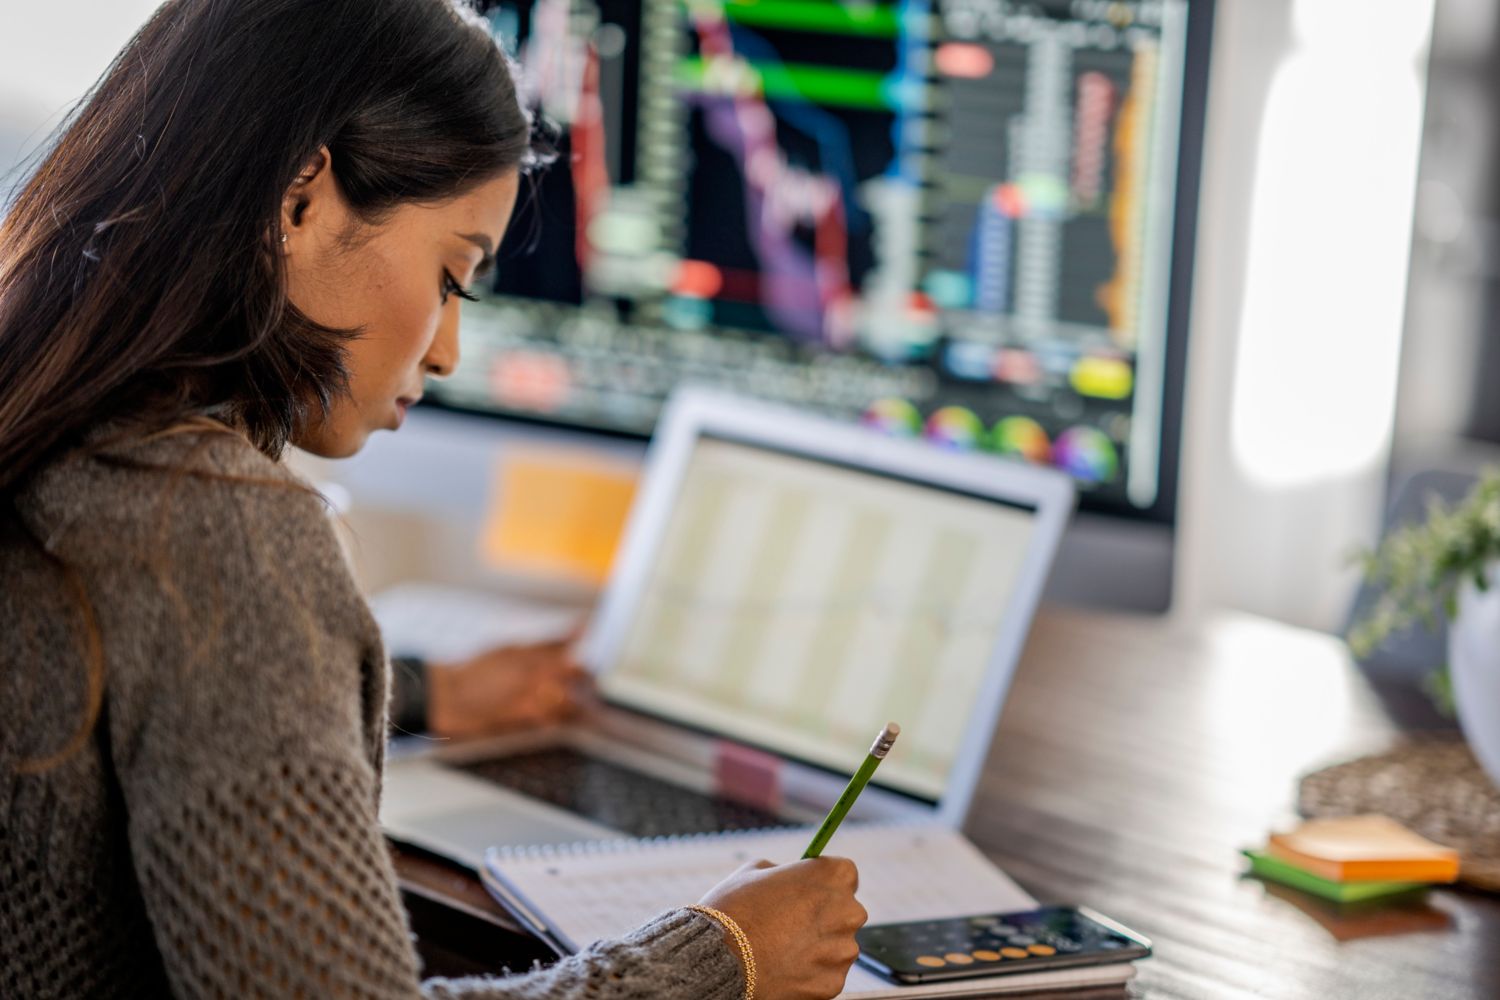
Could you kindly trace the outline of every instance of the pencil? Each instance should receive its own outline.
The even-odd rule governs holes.
[[[888,753],[900,732],[899,725],[891,721],[878,735],[867,756],[825,818],[802,857],[806,859],[819,857],[879,765]]]

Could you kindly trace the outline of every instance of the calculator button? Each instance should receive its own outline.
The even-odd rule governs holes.
[[[943,956],[947,962],[957,965],[967,965],[974,963],[974,958],[965,953],[953,952]]]
[[[1056,949],[1050,946],[1041,944],[1033,944],[1028,947],[1028,951],[1032,954],[1037,956],[1044,957],[1051,956],[1056,954]]]
[[[1008,924],[997,922],[991,926],[992,933],[999,935],[1006,936],[1018,933],[1018,928]]]
[[[972,954],[975,959],[984,962],[994,962],[1002,960],[1002,955],[995,951],[986,949],[974,950]]]
[[[927,955],[917,956],[915,960],[919,965],[930,968],[937,968],[945,966],[947,964],[943,958]]]
[[[1016,947],[1007,947],[1001,949],[1001,953],[1005,958],[1014,959],[1024,959],[1029,957],[1029,953],[1024,949]]]
[[[1036,938],[1029,935],[1021,934],[1015,934],[1010,937],[1010,943],[1017,946],[1026,947],[1036,944]]]

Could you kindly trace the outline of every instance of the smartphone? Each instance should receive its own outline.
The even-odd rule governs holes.
[[[867,926],[857,933],[862,964],[898,984],[912,984],[1125,962],[1150,956],[1152,947],[1146,938],[1086,907],[1048,907],[1030,911]]]

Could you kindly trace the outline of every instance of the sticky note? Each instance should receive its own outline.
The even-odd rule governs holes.
[[[1426,839],[1382,814],[1309,819],[1292,833],[1271,835],[1265,852],[1324,879],[1337,882],[1364,881],[1453,882],[1459,876],[1460,852]]]
[[[492,494],[483,530],[481,550],[487,564],[498,570],[539,575],[597,587],[607,579],[635,492],[638,471],[635,464],[594,455],[562,455],[509,448],[497,463]]]
[[[1310,873],[1263,851],[1245,850],[1241,852],[1251,861],[1251,874],[1263,879],[1275,881],[1336,902],[1357,902],[1389,896],[1403,895],[1426,888],[1426,884],[1394,881],[1358,882],[1335,882]]]

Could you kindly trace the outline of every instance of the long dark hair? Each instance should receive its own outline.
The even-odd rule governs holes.
[[[370,224],[401,203],[442,200],[532,161],[530,124],[508,63],[482,19],[459,0],[169,0],[133,38],[71,117],[0,225],[0,529],[20,525],[13,502],[30,477],[94,426],[117,419],[144,433],[231,425],[273,458],[347,386],[343,344],[358,332],[321,327],[289,305],[278,245],[283,196],[302,168],[326,146],[334,177],[357,216]],[[102,703],[104,662],[97,618],[81,575],[39,543],[43,556],[62,573],[79,609],[89,694],[80,728],[59,752],[21,764],[26,772],[45,770],[77,751],[92,730]]]
[[[330,150],[333,174],[358,217],[373,222],[396,204],[447,198],[528,162],[531,129],[508,63],[482,19],[459,0],[169,0],[118,55],[21,190],[0,230],[0,509],[27,477],[91,426],[118,417],[161,428],[208,414],[233,424],[272,457],[347,386],[343,345],[354,332],[317,325],[288,304],[277,240],[284,193],[320,147]]]

